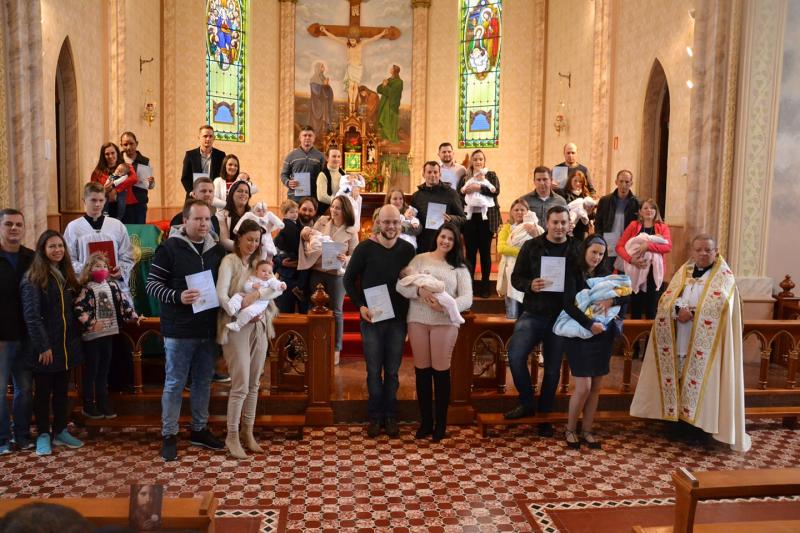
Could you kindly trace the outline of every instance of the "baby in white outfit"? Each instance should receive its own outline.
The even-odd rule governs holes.
[[[567,206],[569,213],[571,227],[574,227],[579,219],[585,225],[589,225],[589,214],[597,204],[595,200],[591,197],[587,196],[588,197],[578,198],[570,202]]]
[[[251,211],[245,213],[240,219],[234,229],[234,233],[238,232],[240,226],[244,220],[253,220],[258,223],[264,231],[261,240],[261,259],[270,260],[278,253],[272,237],[272,232],[284,228],[284,222],[276,215],[267,209],[266,203],[258,202],[253,207]]]
[[[472,184],[476,184],[487,187],[491,192],[496,192],[496,187],[485,177],[489,169],[483,168],[477,172],[474,176],[467,180],[461,189],[461,193],[465,194],[466,212],[466,218],[471,219],[474,213],[480,212],[483,220],[488,220],[488,209],[496,204],[493,197],[483,194],[479,191],[465,193],[466,189]]]
[[[324,235],[317,230],[311,229],[309,240],[302,243],[306,256],[322,252],[322,246],[324,242],[335,242],[330,236]],[[337,271],[338,275],[343,275],[345,270],[343,266]]]
[[[229,307],[236,317],[236,321],[228,323],[226,327],[233,331],[238,331],[256,317],[260,316],[267,308],[271,301],[281,295],[286,288],[286,284],[274,277],[271,261],[262,260],[257,263],[254,275],[249,277],[244,286],[245,293],[249,294],[255,291],[260,291],[260,297],[252,304],[244,308],[241,308],[243,298],[241,294],[237,293],[229,300]]]
[[[437,301],[444,309],[453,324],[461,324],[465,322],[458,309],[458,305],[455,299],[445,291],[445,286],[444,282],[438,279],[426,271],[417,273],[412,267],[408,266],[400,270],[400,279],[399,283],[404,286],[413,286],[419,289],[423,288],[433,293]]]

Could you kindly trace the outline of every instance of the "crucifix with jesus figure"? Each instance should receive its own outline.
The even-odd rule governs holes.
[[[347,66],[344,79],[345,87],[348,95],[349,111],[351,116],[355,115],[356,100],[363,75],[362,49],[365,44],[380,39],[387,39],[394,40],[400,37],[401,33],[397,27],[372,27],[360,25],[361,5],[364,0],[349,0],[349,22],[348,26],[312,24],[307,28],[309,33],[314,37],[326,37],[339,44],[345,45],[347,56]]]

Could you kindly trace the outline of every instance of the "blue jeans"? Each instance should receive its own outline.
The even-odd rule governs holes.
[[[0,438],[0,444],[6,444],[11,438],[11,415],[13,411],[14,429],[14,434],[18,442],[30,438],[29,431],[32,409],[32,389],[33,373],[25,364],[25,349],[19,341],[0,341],[0,395]],[[6,392],[9,379],[13,379],[14,394],[11,412],[9,411],[6,399]]]
[[[162,436],[176,435],[180,429],[178,423],[182,400],[182,393],[190,372],[192,377],[190,392],[190,402],[192,419],[191,426],[192,431],[201,431],[206,427],[209,415],[208,407],[217,346],[214,339],[190,338],[164,338],[166,360],[165,371],[165,382],[162,397]]]
[[[505,297],[506,318],[510,319],[515,320],[519,318],[522,305],[518,301],[514,299],[509,297]]]
[[[368,415],[371,420],[382,420],[386,418],[397,418],[397,391],[399,387],[398,373],[400,368],[407,329],[407,324],[397,319],[391,319],[373,324],[361,320],[360,326],[367,372],[368,402]]]
[[[509,365],[515,386],[519,392],[521,405],[527,409],[534,410],[534,394],[528,362],[528,355],[538,343],[543,342],[544,371],[538,407],[539,412],[548,412],[552,411],[556,391],[560,378],[560,371],[563,354],[563,338],[553,333],[553,320],[524,311],[516,323],[508,350]]]

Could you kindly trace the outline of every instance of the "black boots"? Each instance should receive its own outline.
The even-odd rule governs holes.
[[[435,407],[435,425],[433,430],[432,439],[435,442],[441,441],[446,435],[447,416],[450,398],[451,383],[450,376],[450,369],[440,371],[432,370],[436,398]]]
[[[422,369],[415,367],[416,379],[416,390],[420,414],[421,425],[415,435],[415,439],[422,439],[430,436],[433,432],[433,370],[431,367]]]

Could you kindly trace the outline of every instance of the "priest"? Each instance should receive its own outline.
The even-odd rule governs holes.
[[[639,380],[630,409],[633,416],[686,422],[710,434],[715,439],[728,444],[736,451],[747,451],[752,443],[745,431],[743,357],[741,305],[733,273],[723,258],[718,255],[716,240],[711,235],[699,234],[691,242],[691,259],[678,270],[660,300],[657,314],[650,336]]]

